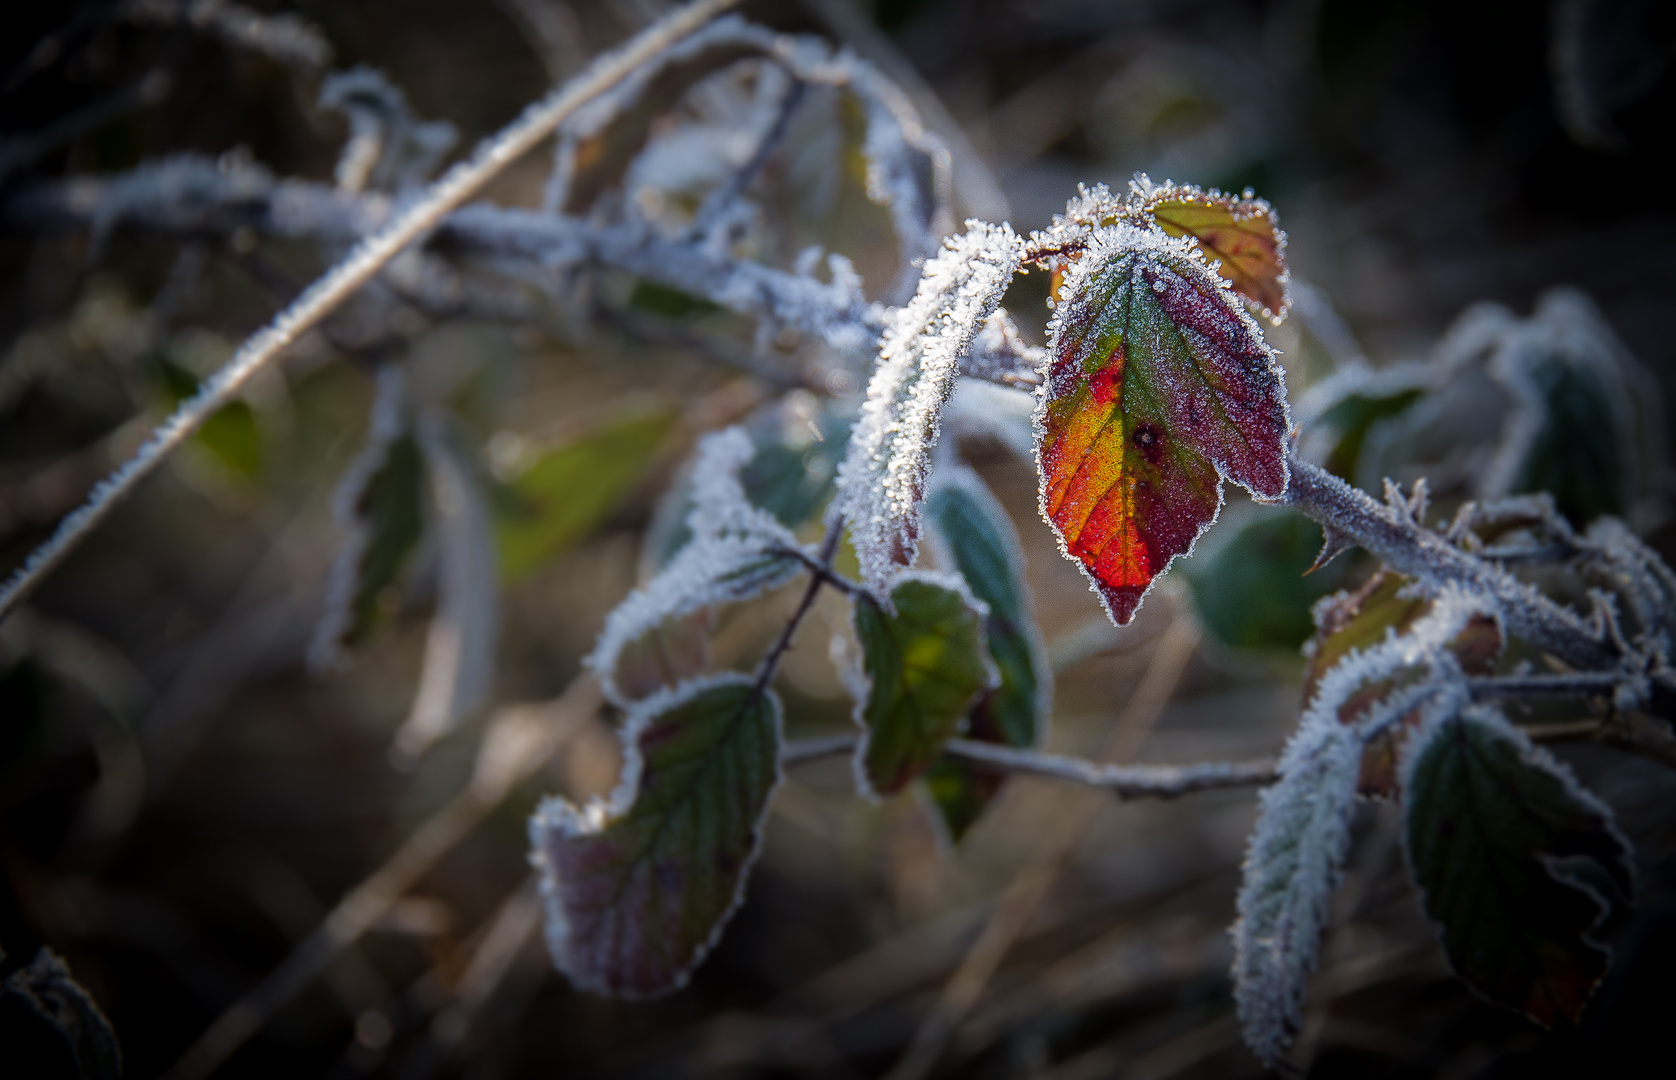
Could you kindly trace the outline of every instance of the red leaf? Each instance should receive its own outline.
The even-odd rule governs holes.
[[[1059,535],[1064,551],[1081,564],[1117,624],[1128,623],[1154,579],[1214,521],[1221,502],[1220,478],[1235,480],[1259,496],[1278,497],[1286,490],[1285,434],[1289,425],[1281,370],[1256,325],[1189,243],[1170,240],[1154,229],[1121,224],[1098,230],[1068,273],[1050,343],[1051,363],[1040,413],[1041,508]]]

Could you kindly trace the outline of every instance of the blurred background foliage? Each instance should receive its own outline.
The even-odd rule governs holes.
[[[364,439],[379,363],[402,359],[416,400],[449,406],[475,458],[494,524],[501,592],[493,703],[548,699],[569,685],[607,610],[681,542],[680,463],[703,430],[746,420],[760,447],[748,484],[788,524],[805,523],[824,498],[862,373],[784,347],[753,376],[749,325],[668,287],[603,274],[526,321],[440,320],[406,307],[369,332],[350,309],[212,420],[0,633],[0,976],[13,976],[49,945],[111,1020],[131,1077],[155,1076],[469,781],[484,733],[480,715],[401,770],[388,753],[417,686],[438,579],[436,546],[397,527],[354,663],[321,676],[304,665],[336,544],[330,493]],[[1639,416],[1676,393],[1666,156],[1676,92],[1676,10],[1652,0],[1170,0],[813,0],[745,5],[747,15],[779,29],[840,35],[894,75],[918,73],[993,173],[1005,205],[964,208],[1039,228],[1084,181],[1121,186],[1135,171],[1268,197],[1288,232],[1300,313],[1274,332],[1295,403],[1349,364],[1385,370],[1435,357],[1463,310],[1487,300],[1526,316],[1553,285],[1577,287],[1651,378],[1633,387]],[[841,761],[799,768],[778,796],[746,909],[688,990],[655,1004],[611,1002],[574,992],[550,971],[527,911],[524,818],[543,792],[598,793],[613,783],[617,750],[608,722],[590,719],[223,1067],[224,1076],[877,1076],[889,1070],[1041,837],[1077,818],[1069,793],[1018,779],[953,851],[918,801],[858,802]],[[28,178],[111,172],[186,149],[329,183],[349,125],[316,104],[323,64],[281,63],[198,20],[134,17],[135,5],[88,0],[0,13],[0,388],[0,563],[13,566],[158,419],[335,255],[297,240],[37,230],[4,214],[6,194]],[[1232,791],[1161,804],[1102,803],[941,1059],[938,1076],[1255,1076],[1232,1019],[1226,935],[1253,797]],[[1307,519],[1231,501],[1224,519],[1130,628],[1114,632],[1036,518],[1034,471],[996,441],[961,446],[1020,526],[1030,582],[1057,676],[1052,746],[1073,753],[1118,744],[1139,760],[1183,761],[1273,752],[1296,716],[1311,602],[1371,572],[1351,556],[1305,578],[1321,536]],[[1669,771],[1588,745],[1562,752],[1615,807],[1641,853],[1640,913],[1609,929],[1619,961],[1580,1030],[1547,1034],[1477,1001],[1447,973],[1405,884],[1391,807],[1367,804],[1298,1055],[1312,1077],[1665,1074],[1676,910]],[[337,67],[381,68],[421,118],[451,123],[467,149],[560,77],[664,11],[661,0],[309,0],[251,6],[317,26]],[[1549,420],[1510,488],[1550,487],[1579,524],[1607,510],[1628,518],[1670,559],[1663,422],[1628,449],[1586,366],[1536,366]],[[836,173],[775,158],[757,188],[781,229],[762,256],[785,263],[810,242],[848,254],[878,297],[897,273],[888,214],[867,201],[854,116],[809,119],[798,140],[840,139]],[[1428,472],[1446,510],[1472,492],[1484,458],[1436,456],[1424,422],[1392,429],[1418,395],[1396,384],[1321,411],[1328,466],[1365,485]],[[847,616],[829,596],[787,659],[782,680],[793,736],[842,730],[849,710],[825,644]],[[707,627],[712,663],[748,663],[777,628],[791,597]],[[73,1075],[75,1055],[33,1027],[40,1015],[6,1004],[0,1072],[13,1045],[43,1047],[39,1075]],[[496,181],[494,201],[537,206],[550,158],[536,153]],[[1179,617],[1205,627],[1150,714],[1136,690],[1181,641]],[[1019,278],[1006,302],[1032,341],[1042,341],[1046,274]],[[1467,383],[1449,388],[1451,432],[1486,424]],[[513,939],[492,979],[481,974],[494,927]]]

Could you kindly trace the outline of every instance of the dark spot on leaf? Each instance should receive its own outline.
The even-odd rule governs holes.
[[[1156,464],[1163,453],[1164,436],[1163,431],[1156,425],[1149,423],[1143,423],[1135,427],[1131,440],[1143,456],[1149,463]]]

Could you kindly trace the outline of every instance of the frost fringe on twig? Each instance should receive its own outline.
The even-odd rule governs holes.
[[[587,101],[610,89],[652,57],[700,27],[736,0],[693,0],[621,46],[597,59],[582,76],[530,106],[515,122],[481,144],[471,158],[456,165],[383,228],[372,235],[239,348],[235,355],[165,422],[125,465],[95,487],[86,504],[63,520],[50,539],[36,549],[0,590],[0,619],[10,612],[160,463],[304,332],[319,322],[380,272],[387,263],[478,191],[511,162],[545,138]]]

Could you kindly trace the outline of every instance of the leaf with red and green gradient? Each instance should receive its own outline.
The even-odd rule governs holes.
[[[1268,202],[1252,197],[1237,198],[1214,190],[1208,192],[1193,186],[1164,186],[1151,190],[1142,206],[1156,224],[1172,237],[1192,236],[1209,256],[1219,262],[1218,272],[1232,283],[1234,290],[1254,303],[1276,325],[1285,318],[1291,304],[1288,289],[1289,274],[1285,260],[1286,239]]]
[[[689,681],[637,704],[621,732],[625,759],[622,782],[609,799],[579,807],[559,798],[546,799],[529,822],[531,842],[547,906],[549,947],[556,965],[577,987],[614,997],[649,998],[679,989],[710,949],[742,899],[746,878],[760,846],[763,819],[780,775],[781,712],[777,697],[743,675],[731,673]]]
[[[1037,416],[1042,434],[1038,445],[1041,509],[1056,531],[1066,554],[1081,565],[1117,625],[1129,623],[1151,583],[1214,521],[1221,504],[1221,479],[1233,480],[1261,497],[1280,497],[1288,486],[1285,439],[1289,422],[1281,370],[1254,321],[1189,244],[1122,223],[1096,232],[1066,278],[1050,340],[1051,363]]]

